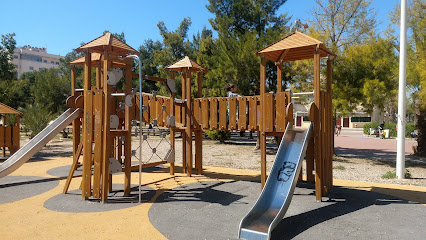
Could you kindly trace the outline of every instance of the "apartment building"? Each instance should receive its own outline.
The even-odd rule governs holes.
[[[18,74],[18,78],[25,72],[37,71],[43,68],[58,68],[60,60],[63,56],[52,54],[47,53],[46,48],[38,48],[27,45],[22,47],[14,49],[13,63],[16,69]]]

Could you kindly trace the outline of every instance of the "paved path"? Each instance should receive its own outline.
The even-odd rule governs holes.
[[[381,139],[374,137],[366,136],[362,134],[362,129],[343,129],[341,134],[339,136],[335,136],[335,153],[341,156],[354,157],[376,159],[396,161],[397,139]],[[407,160],[412,160],[417,159],[411,156],[414,152],[413,151],[413,146],[417,146],[417,142],[413,140],[406,139],[405,146],[405,153]]]
[[[195,175],[190,178],[180,172],[181,167],[177,167],[176,176],[170,176],[167,168],[150,168],[143,174],[144,196],[142,204],[137,203],[137,188],[132,188],[131,196],[127,198],[120,197],[124,180],[123,174],[113,175],[113,191],[110,196],[112,201],[102,205],[96,200],[82,201],[79,188],[81,178],[76,178],[71,182],[70,194],[61,194],[66,175],[72,161],[71,157],[59,158],[35,159],[25,164],[10,176],[0,179],[0,229],[1,239],[178,239],[236,239],[239,223],[243,217],[253,205],[260,193],[259,172],[255,171],[220,168],[216,167],[205,167],[204,176]],[[273,232],[272,239],[423,239],[426,233],[426,187],[406,186],[335,180],[335,186],[330,199],[323,198],[324,202],[316,202],[313,186],[307,185],[297,185],[288,213]],[[132,182],[138,182],[138,173],[132,172]]]

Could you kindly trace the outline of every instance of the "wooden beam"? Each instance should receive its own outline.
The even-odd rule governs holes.
[[[316,52],[314,55],[314,99],[315,107],[314,130],[314,147],[315,157],[314,155],[315,161],[315,178],[316,200],[321,202],[322,198],[323,185],[322,172],[321,146],[320,137],[321,129],[320,125],[321,121],[320,116],[321,116],[320,111],[321,107],[320,94],[321,89],[320,86],[320,53]]]
[[[103,112],[104,110],[103,129],[103,140],[102,138],[103,143],[102,145],[103,147],[102,152],[103,150],[102,172],[102,180],[101,201],[106,202],[108,198],[109,184],[110,186],[109,175],[109,159],[111,154],[111,150],[110,121],[110,109],[111,87],[108,83],[108,72],[111,67],[111,61],[105,56],[109,55],[107,49],[104,54],[103,65],[103,80],[104,102],[104,107]]]
[[[192,160],[192,114],[193,116],[192,107],[191,86],[191,72],[187,69],[186,76],[186,80],[185,84],[186,86],[185,90],[186,98],[186,129],[185,133],[186,137],[186,151],[187,171],[187,175],[189,178],[192,174],[192,165],[193,167]]]
[[[277,93],[282,92],[282,65],[283,64],[279,63],[277,65],[276,63],[277,69]]]
[[[91,171],[92,149],[92,133],[93,129],[92,122],[92,101],[91,78],[91,53],[88,51],[85,56],[84,75],[84,111],[83,146],[83,159],[82,194],[82,198],[85,199],[91,196]]]
[[[132,127],[131,123],[132,119],[131,114],[131,108],[126,103],[125,108],[125,115],[124,122],[126,134],[124,144],[124,157],[125,155],[124,164],[125,171],[124,178],[125,176],[124,183],[124,196],[129,196],[131,191],[131,141],[132,143],[131,137],[131,133]],[[125,91],[125,95],[130,95],[132,91],[132,62],[127,62],[124,74],[125,76],[125,84],[126,86]]]
[[[262,56],[261,58],[260,75],[260,96],[261,102],[260,106],[261,110],[260,127],[260,139],[261,161],[261,188],[263,189],[264,186],[266,182],[267,177],[266,172],[266,137],[265,130],[266,128],[265,123],[267,122],[262,120],[266,118],[265,100],[266,82],[266,58]]]
[[[175,149],[175,127],[171,127],[170,130],[170,142],[172,150],[176,152]],[[174,101],[175,97],[175,92],[174,94],[172,91],[170,100],[171,116],[175,116],[175,105]],[[170,164],[170,175],[174,175],[175,173],[175,163],[173,162],[171,163]],[[170,77],[171,79],[175,79],[175,75],[174,71],[171,71],[170,73]]]

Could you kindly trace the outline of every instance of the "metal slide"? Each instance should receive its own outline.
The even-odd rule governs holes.
[[[302,160],[304,159],[312,128],[312,122],[307,129],[295,129],[290,122],[287,127],[275,158],[272,169],[260,196],[254,206],[242,220],[240,224],[238,237],[242,239],[253,240],[257,240],[270,239],[271,233],[276,226],[283,218],[290,204],[297,181],[300,172]]]
[[[67,126],[74,120],[82,114],[83,114],[83,110],[79,108],[75,110],[70,108],[57,118],[54,122],[49,125],[26,144],[17,151],[4,162],[0,166],[0,178],[8,175],[13,172],[21,166],[27,161],[36,153],[42,149],[45,145],[63,129]]]

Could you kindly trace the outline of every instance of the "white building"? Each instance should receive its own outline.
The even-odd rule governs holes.
[[[18,78],[25,72],[37,71],[43,68],[58,68],[60,60],[63,57],[59,55],[50,54],[46,52],[46,48],[42,48],[32,47],[28,45],[19,48],[15,48],[14,53],[13,59],[13,63],[16,69],[18,74]]]

